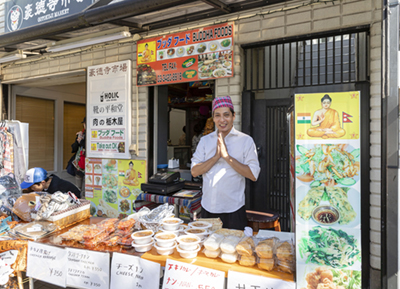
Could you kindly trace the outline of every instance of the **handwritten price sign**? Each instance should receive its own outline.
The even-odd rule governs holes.
[[[28,242],[27,267],[27,276],[60,286],[65,288],[66,282],[66,277],[65,270],[64,266],[66,262],[66,250],[55,247],[41,244],[33,242]]]
[[[109,253],[104,253],[77,249],[67,248],[67,286],[92,289],[109,289],[109,272],[110,266],[109,257],[110,259]]]
[[[297,285],[293,282],[289,282],[274,278],[270,278],[266,277],[249,274],[237,272],[229,270],[228,273],[228,282],[227,289],[295,289]]]
[[[160,264],[145,260],[138,257],[124,254],[117,253],[113,253],[113,256],[111,270],[111,282],[110,289],[131,288],[159,288],[160,282]]]
[[[165,274],[162,289],[176,289],[180,288],[195,289],[220,289],[224,288],[224,281],[225,277],[224,272],[198,266],[177,261],[173,260],[167,259],[165,270]]]

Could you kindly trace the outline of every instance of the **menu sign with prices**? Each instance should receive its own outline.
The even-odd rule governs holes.
[[[66,285],[66,277],[65,266],[67,259],[65,250],[52,246],[45,245],[38,243],[32,242],[28,242],[27,267],[27,276],[50,283],[58,286],[65,287]]]
[[[220,289],[224,288],[225,276],[224,272],[194,265],[173,260],[167,259],[165,267],[165,272],[164,276],[162,289],[194,288],[199,289]]]
[[[94,252],[94,251],[67,248],[67,264],[66,268],[67,272],[67,286],[72,287],[84,288],[109,289],[109,276],[110,264],[109,260],[110,256],[109,253]]]
[[[146,182],[146,160],[127,160],[107,159],[85,158],[85,196],[87,200],[90,200],[91,204],[90,212],[92,216],[115,218],[124,218],[135,211],[134,206],[137,196],[143,192],[140,188],[142,183]]]
[[[361,288],[361,174],[362,166],[361,162],[360,129],[360,91],[355,91],[344,92],[299,94],[295,94],[295,170],[296,220],[296,275],[298,288],[323,287],[335,288],[340,287],[348,288],[349,284],[355,284]]]
[[[280,279],[275,278],[271,278],[238,272],[229,270],[228,273],[228,280],[227,289],[279,289],[296,289],[296,284],[293,282],[284,281]]]
[[[87,146],[86,153],[88,157],[114,158],[123,159],[130,159],[129,147],[131,136],[131,121],[130,117],[131,101],[131,60],[117,62],[88,67],[87,76],[87,117],[86,121],[87,129]]]
[[[18,250],[10,250],[0,254],[0,286],[3,286],[7,284],[9,280],[9,276],[13,273],[14,269],[11,267],[15,262],[17,258],[18,254]]]
[[[160,271],[160,264],[139,258],[140,257],[117,253],[113,253],[111,271],[111,282],[110,287],[111,289],[128,288],[159,288],[160,283],[160,279],[157,275]]]
[[[233,77],[233,53],[234,23],[230,22],[196,29],[145,39],[137,42],[137,86],[146,86],[211,79]]]

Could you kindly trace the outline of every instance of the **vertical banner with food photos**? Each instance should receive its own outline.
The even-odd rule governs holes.
[[[86,123],[87,131],[86,136],[87,140],[86,153],[87,157],[115,158],[116,159],[127,159],[131,158],[129,151],[131,132],[131,119],[130,115],[131,107],[131,60],[122,61],[87,67],[87,114]]]
[[[146,86],[211,79],[233,77],[233,48],[234,26],[232,22],[210,26],[141,40],[137,42],[137,82],[138,86]]]
[[[296,212],[297,288],[306,288],[361,288],[361,203],[360,192],[361,184],[360,177],[361,173],[360,156],[360,92],[356,91],[346,92],[302,94],[295,95],[295,140]]]
[[[86,158],[85,177],[85,193],[86,199],[90,200],[91,204],[90,211],[92,216],[118,218],[122,218],[134,212],[134,203],[138,195],[142,192],[140,188],[141,184],[146,181],[146,160],[140,160],[103,159],[90,158]]]

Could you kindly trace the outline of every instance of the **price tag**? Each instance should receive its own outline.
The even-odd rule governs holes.
[[[27,276],[47,282],[58,286],[65,287],[66,285],[66,273],[65,269],[66,257],[66,251],[63,249],[51,246],[33,242],[28,242],[27,265]]]
[[[139,257],[118,253],[113,253],[111,271],[111,289],[130,288],[159,288],[160,282],[160,264],[139,258]]]
[[[110,256],[109,253],[104,253],[77,249],[67,248],[67,285],[70,287],[76,287],[94,289],[109,289],[109,276],[110,264],[109,260]]]
[[[224,289],[225,274],[224,272],[207,268],[194,265],[173,260],[167,259],[165,267],[165,272],[162,289],[176,289],[180,288],[201,289]]]
[[[16,260],[18,254],[18,250],[9,250],[0,254],[0,285],[4,286],[9,280],[9,276],[14,270],[11,266]]]
[[[296,283],[292,282],[284,281],[280,279],[272,278],[250,274],[242,273],[234,271],[228,270],[228,282],[227,289],[296,289]]]

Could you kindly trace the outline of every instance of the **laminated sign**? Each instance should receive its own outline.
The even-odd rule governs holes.
[[[361,199],[360,195],[361,181],[360,111],[360,91],[350,91],[346,92],[302,94],[295,94],[295,162],[296,228],[296,243],[297,287],[315,289],[320,287],[333,288],[339,287],[350,288],[361,288]]]

